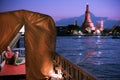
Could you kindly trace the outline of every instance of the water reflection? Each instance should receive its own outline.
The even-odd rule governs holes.
[[[57,37],[57,42],[56,51],[71,61],[75,63],[79,66],[85,69],[89,72],[93,74],[101,80],[114,80],[114,78],[118,78],[115,80],[120,80],[119,74],[120,74],[120,44],[120,40],[112,39],[110,37],[102,36],[79,36],[81,37],[75,36],[66,36],[62,37]],[[110,78],[111,76],[112,78],[112,79]]]
[[[101,42],[103,41],[100,36],[97,36],[93,43],[91,44],[96,44],[96,45],[93,49],[92,51],[88,52],[86,52],[90,55],[87,57],[89,57],[87,61],[87,62],[91,62],[89,63],[96,65],[100,65],[104,63],[104,62],[99,59],[102,57],[102,51],[100,51],[101,45],[105,42]],[[95,58],[92,58],[93,57]],[[90,58],[90,59],[89,60],[89,58]]]
[[[87,61],[87,62],[91,64],[98,65],[104,64],[104,62],[99,59],[102,57],[102,52],[100,51],[96,52],[89,52],[89,57]],[[92,58],[93,57],[95,58]]]
[[[86,50],[85,50],[86,52],[83,53],[87,55],[85,55],[84,60],[81,60],[79,63],[81,63],[81,62],[85,62],[85,60],[87,60],[87,62],[90,62],[91,64],[97,64],[97,65],[100,65],[101,63],[104,63],[98,60],[96,61],[96,60],[90,60],[91,59],[94,59],[90,57],[97,57],[98,58],[98,57],[101,57],[102,53],[99,49],[100,49],[103,42],[101,41],[102,40],[100,36],[97,36],[96,38],[93,38],[91,36],[87,38],[85,42],[87,45],[81,46],[84,47],[85,46]],[[89,58],[90,58],[90,59]],[[89,60],[90,60],[90,61]]]

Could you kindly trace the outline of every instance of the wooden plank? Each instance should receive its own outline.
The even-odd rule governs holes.
[[[18,66],[5,64],[5,65],[0,72],[0,76],[6,76],[19,75],[25,75],[26,73],[25,68],[25,64],[19,65]]]

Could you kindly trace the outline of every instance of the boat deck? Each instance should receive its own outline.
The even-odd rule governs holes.
[[[5,64],[1,71],[0,72],[0,80],[9,80],[7,79],[12,80],[17,80],[15,79],[20,80],[21,80],[25,79],[25,75],[26,73],[25,68],[25,64],[24,64],[17,66],[13,65]]]

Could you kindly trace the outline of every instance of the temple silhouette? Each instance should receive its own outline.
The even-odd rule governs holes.
[[[83,31],[87,31],[90,32],[91,30],[95,30],[95,28],[90,16],[90,14],[89,5],[87,3],[86,8],[85,17],[84,21],[81,26],[81,27]]]
[[[79,21],[75,20],[74,20],[73,24],[69,24],[66,26],[59,26],[55,27],[57,28],[57,35],[102,35],[103,29],[104,31],[104,21],[103,20],[97,21],[96,20],[96,24],[93,23],[91,18],[89,6],[90,5],[86,4],[86,9],[84,19],[81,25],[78,25],[77,22]]]
[[[96,34],[100,34],[101,32],[102,30],[103,32],[103,20],[99,21],[100,22],[97,21],[96,27],[94,24],[91,19],[90,15],[90,11],[88,3],[86,6],[85,17],[83,22],[81,26],[81,30],[83,33]]]

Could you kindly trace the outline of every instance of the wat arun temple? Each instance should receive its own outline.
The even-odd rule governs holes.
[[[100,21],[96,23],[96,27],[94,24],[91,19],[90,14],[89,5],[87,4],[86,6],[85,17],[83,22],[81,26],[81,31],[84,33],[93,34],[98,35],[102,34],[100,33],[104,30],[103,21],[103,20]]]
[[[91,17],[90,13],[91,15],[90,11],[89,6],[87,3],[86,6],[85,15],[82,23],[80,23],[82,24],[78,26],[77,21],[76,19],[74,22],[74,23],[67,26],[59,26],[55,27],[57,28],[57,35],[102,35],[103,33],[104,28],[104,24],[103,20],[97,21],[96,20],[96,24],[93,23],[91,19]]]

